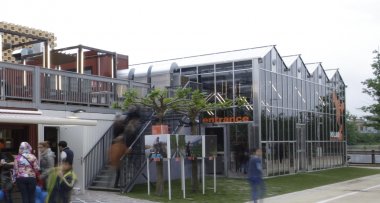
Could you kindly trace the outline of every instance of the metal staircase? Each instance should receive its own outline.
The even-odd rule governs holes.
[[[120,191],[123,193],[130,192],[134,186],[136,182],[140,176],[147,180],[146,171],[143,169],[146,169],[147,161],[145,154],[145,148],[144,135],[151,134],[151,129],[152,121],[148,121],[145,127],[141,129],[140,133],[133,144],[131,146],[133,152],[123,157],[122,158],[122,164],[120,180]],[[179,130],[182,125],[179,121],[182,117],[180,118],[176,117],[175,114],[171,114],[165,118],[164,123],[169,124],[169,131],[175,133]]]
[[[139,177],[147,178],[144,170],[147,164],[147,160],[145,156],[145,135],[151,134],[151,128],[154,117],[153,113],[149,116],[146,116],[146,119],[134,141],[130,145],[131,152],[121,158],[121,163],[119,184],[119,188],[113,188],[113,184],[109,182],[114,172],[107,164],[107,153],[112,141],[112,133],[111,136],[105,134],[104,139],[102,138],[98,144],[94,147],[95,151],[90,153],[85,157],[86,163],[86,188],[94,190],[115,191],[120,191],[123,193],[131,191]],[[163,122],[169,126],[169,132],[176,134],[183,126],[183,115],[174,113],[168,113]],[[188,82],[184,87],[199,88],[199,84]],[[87,164],[89,157],[98,164],[91,163]],[[90,173],[91,174],[87,175],[87,167]],[[103,156],[101,157],[91,155],[93,154]],[[97,167],[92,168],[93,164]],[[112,132],[112,126],[109,130]],[[101,146],[104,150],[100,150]]]
[[[111,190],[107,185],[111,177],[112,173],[110,167],[106,166],[108,158],[108,151],[112,142],[113,136],[113,124],[101,138],[87,154],[83,159],[84,164],[85,168],[85,187],[88,189]]]

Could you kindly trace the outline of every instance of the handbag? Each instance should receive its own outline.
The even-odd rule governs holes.
[[[35,174],[38,187],[39,186],[43,186],[44,184],[42,179],[40,179],[40,175],[41,175],[39,171],[36,171],[33,165],[25,156],[21,154],[21,156],[25,158],[26,159],[33,170]]]

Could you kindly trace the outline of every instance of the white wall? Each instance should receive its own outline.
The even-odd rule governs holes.
[[[97,120],[97,126],[81,126],[67,125],[55,126],[59,128],[59,140],[63,140],[67,142],[69,148],[73,150],[74,154],[74,165],[73,163],[74,170],[78,177],[78,182],[75,186],[81,188],[81,191],[84,192],[84,166],[82,162],[82,159],[104,134],[110,127],[113,123],[115,115],[113,114],[87,113],[78,113],[74,115],[80,119]],[[49,116],[67,118],[68,116],[72,116],[72,112],[60,111],[46,111],[44,110],[42,115]],[[38,127],[38,141],[43,141],[44,137],[44,127],[47,125],[43,125],[39,124]]]
[[[91,149],[110,127],[112,125],[115,115],[113,114],[88,113],[87,113],[78,113],[74,115],[79,119],[96,120],[98,125],[94,126],[82,126],[83,128],[87,128],[86,133],[82,133],[81,136],[83,136],[83,153],[85,154]],[[61,117],[66,118],[70,116],[73,116],[73,113],[68,111],[56,111],[46,110],[42,111],[44,116],[48,116]],[[40,128],[39,129],[39,138],[43,139],[43,129],[41,133]]]
[[[74,152],[74,157],[73,166],[74,172],[77,174],[78,180],[77,184],[76,182],[76,187],[80,187],[82,191],[84,188],[84,166],[81,161],[83,156],[84,150],[83,146],[84,142],[84,136],[81,136],[85,134],[86,134],[87,130],[88,127],[78,126],[63,126],[59,128],[60,136],[60,140],[64,140],[68,143],[68,147]]]

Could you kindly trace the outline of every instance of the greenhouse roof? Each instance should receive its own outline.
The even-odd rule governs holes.
[[[142,74],[142,73],[146,74],[147,70],[152,66],[152,73],[167,72],[173,67],[177,65],[177,66],[182,67],[205,64],[218,63],[225,61],[231,61],[248,59],[259,58],[263,57],[272,50],[274,46],[273,45],[269,46],[244,49],[229,51],[214,53],[185,57],[166,60],[138,64],[130,65],[129,68],[135,68],[135,75]],[[125,75],[125,73],[121,73],[121,75]]]

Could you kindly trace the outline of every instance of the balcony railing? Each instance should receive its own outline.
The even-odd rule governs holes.
[[[0,62],[0,101],[19,101],[32,103],[34,108],[38,108],[41,104],[46,103],[70,105],[82,105],[89,106],[110,107],[114,102],[123,100],[123,93],[130,88],[136,88],[141,95],[145,95],[151,85],[130,81],[97,76],[78,74],[79,73],[55,70],[32,66],[13,64]]]

